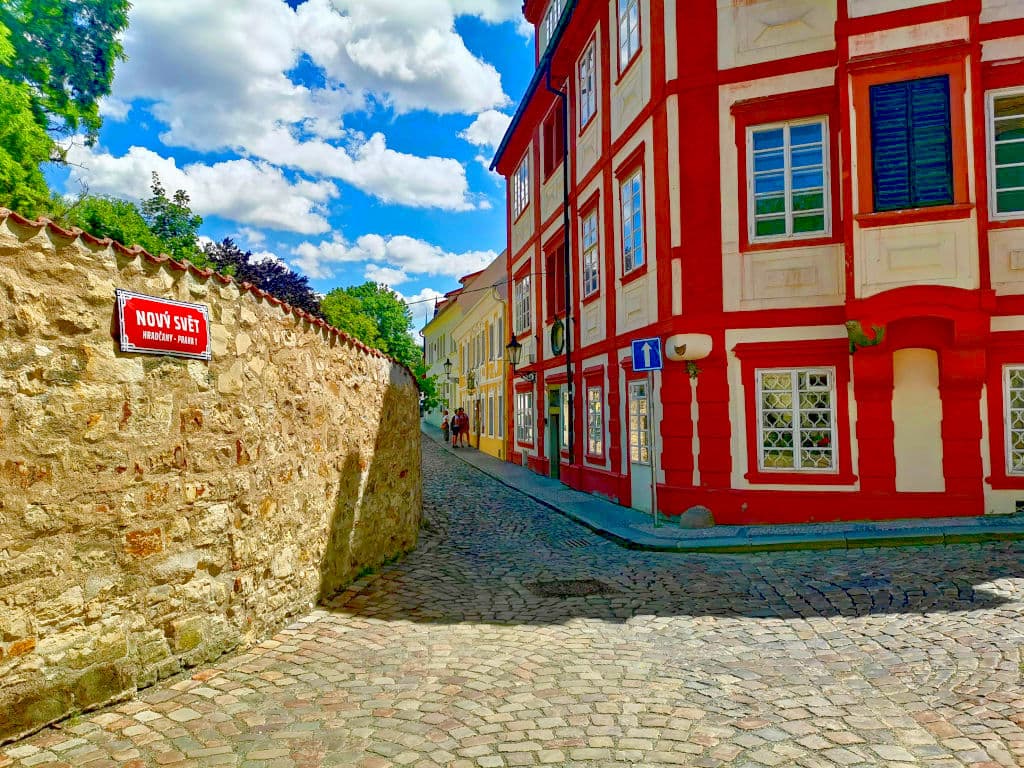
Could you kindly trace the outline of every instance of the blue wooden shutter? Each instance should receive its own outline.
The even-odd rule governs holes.
[[[943,76],[911,81],[911,152],[913,159],[913,202],[916,207],[920,207],[953,203],[952,156],[950,118],[949,76]]]
[[[881,211],[949,204],[953,202],[952,157],[950,122],[949,77],[943,76],[879,85],[870,87],[874,210]]]
[[[909,89],[906,82],[871,86],[870,93],[874,211],[896,210],[910,207],[911,195],[911,161],[910,150]]]

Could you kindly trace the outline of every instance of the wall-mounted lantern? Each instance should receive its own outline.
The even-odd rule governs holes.
[[[520,362],[523,348],[520,342],[513,336],[510,341],[505,347],[508,354],[508,359],[512,367],[512,375],[514,379],[517,376],[516,369]],[[536,372],[525,372],[517,375],[521,378],[532,383],[536,381]]]

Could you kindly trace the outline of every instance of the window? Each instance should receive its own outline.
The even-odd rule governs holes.
[[[873,201],[876,212],[952,204],[954,200],[949,74],[914,80],[873,85],[869,88],[872,149]]]
[[[760,126],[749,129],[750,205],[751,239],[825,234],[828,230],[828,182],[826,138],[828,134],[827,123],[823,118],[810,121],[791,122],[770,126]]]
[[[596,112],[596,42],[592,42],[585,51],[579,63],[578,69],[579,83],[579,124],[580,130],[587,125]]]
[[[583,296],[587,297],[598,292],[600,287],[600,258],[598,245],[597,214],[595,210],[584,218],[582,226],[583,270]]]
[[[493,323],[489,323],[487,327],[488,331],[488,360],[493,361],[495,358],[496,353],[495,336],[495,326]]]
[[[1024,367],[1018,366],[1009,366],[1004,369],[1005,383],[1004,387],[1005,417],[1007,443],[1007,473],[1013,475],[1024,475]]]
[[[565,250],[564,242],[545,254],[546,320],[551,321],[556,317],[565,314]]]
[[[643,265],[644,261],[644,230],[643,215],[642,172],[638,170],[621,185],[622,244],[623,274],[627,273]]]
[[[497,418],[497,437],[504,437],[504,415],[505,417],[503,394],[499,393],[498,397]]]
[[[500,315],[497,319],[497,330],[496,334],[498,343],[496,347],[495,357],[499,360],[503,358],[504,340],[504,317]]]
[[[625,70],[628,65],[640,50],[640,29],[639,0],[618,0],[619,71]]]
[[[547,10],[543,19],[542,26],[544,37],[544,47],[546,48],[550,43],[558,26],[562,11],[562,0],[552,0]]]
[[[603,395],[600,387],[588,387],[586,391],[587,399],[587,454],[593,456],[603,456]]]
[[[630,462],[640,464],[650,464],[650,430],[648,388],[646,381],[635,381],[629,383],[629,440]]]
[[[533,430],[533,391],[516,393],[515,428],[515,434],[517,442],[532,444],[534,439]]]
[[[550,112],[543,124],[543,171],[545,182],[554,171],[562,164],[564,153],[564,121],[563,110],[559,104]]]
[[[523,160],[514,173],[513,178],[512,201],[513,219],[518,218],[529,205],[529,163],[528,157]]]
[[[834,369],[796,369],[792,370],[757,370],[759,465],[762,470],[834,471],[837,467],[835,454]]]
[[[569,437],[571,425],[571,419],[568,388],[567,384],[560,387],[560,405],[561,427],[561,449],[567,451],[569,444]]]
[[[494,436],[494,397],[492,392],[488,397],[487,423],[488,425],[487,430],[487,434],[492,437]]]
[[[997,218],[1024,212],[1024,91],[1011,94],[994,95],[990,97],[990,180],[993,217]]]
[[[517,335],[529,329],[532,321],[530,289],[530,275],[527,274],[514,282],[514,328]]]

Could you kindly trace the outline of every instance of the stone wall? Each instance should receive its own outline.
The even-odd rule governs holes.
[[[258,291],[171,261],[0,211],[0,742],[77,711],[97,706],[260,637],[360,573],[415,547],[421,509],[417,388],[409,370]],[[122,354],[112,334],[116,288],[210,305],[213,361]]]

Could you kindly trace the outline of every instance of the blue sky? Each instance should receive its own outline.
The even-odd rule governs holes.
[[[319,292],[375,278],[414,302],[456,288],[459,275],[484,267],[505,245],[504,184],[486,168],[533,70],[533,40],[521,16],[521,0],[174,0],[134,0],[124,44],[129,59],[118,66],[111,97],[103,103],[104,124],[95,147],[74,145],[69,153],[70,168],[51,172],[53,186],[72,195],[83,191],[138,200],[148,195],[151,172],[157,171],[169,192],[183,187],[191,196],[193,209],[204,216],[203,235],[216,240],[228,237],[265,258],[279,258],[307,276]],[[412,305],[418,328],[429,304]]]

